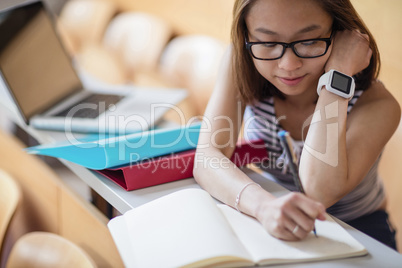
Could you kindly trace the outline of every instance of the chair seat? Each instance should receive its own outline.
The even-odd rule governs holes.
[[[13,247],[7,262],[7,268],[20,267],[39,267],[43,268],[52,267],[96,267],[94,261],[78,246],[66,239],[56,234],[44,232],[33,232],[25,235],[20,238]]]

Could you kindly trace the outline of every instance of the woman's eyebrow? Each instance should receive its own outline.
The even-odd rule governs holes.
[[[304,28],[297,33],[305,33],[320,29],[323,28],[320,25],[314,24],[309,26],[305,28]]]
[[[319,29],[323,28],[320,25],[314,24],[304,28],[297,32],[298,34],[303,33],[305,33],[310,32]],[[263,33],[269,35],[280,35],[276,32],[268,29],[266,28],[260,27],[255,30],[257,32]]]

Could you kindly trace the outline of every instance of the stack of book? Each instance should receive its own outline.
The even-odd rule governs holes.
[[[103,139],[85,139],[70,141],[48,145],[43,145],[27,148],[28,153],[50,156],[64,159],[94,170],[110,179],[126,190],[133,190],[178,180],[192,177],[192,171],[194,166],[195,150],[198,140],[200,129],[200,123],[176,128],[158,129],[128,135],[108,137]],[[268,158],[267,152],[262,140],[242,141],[237,144],[231,160],[238,166],[243,166],[251,163],[262,162]]]

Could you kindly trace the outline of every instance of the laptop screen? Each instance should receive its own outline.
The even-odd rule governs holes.
[[[35,2],[30,4],[9,9],[0,12],[0,68],[3,78],[27,122],[34,115],[50,108],[65,97],[82,88],[81,83],[72,65],[71,60],[58,38],[51,19],[45,8],[41,2]]]

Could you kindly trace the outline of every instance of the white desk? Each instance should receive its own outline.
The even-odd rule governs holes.
[[[99,194],[121,213],[162,196],[181,189],[190,188],[200,188],[193,179],[187,179],[134,191],[128,192],[106,178],[81,166],[65,161],[61,161],[84,181],[85,183]],[[339,221],[344,228],[367,248],[369,255],[361,257],[314,263],[283,265],[279,267],[381,267],[402,267],[402,255],[362,233]],[[46,143],[65,138],[64,134],[59,132],[39,131],[25,126],[21,119],[15,116],[15,109],[6,95],[2,94],[0,89],[0,111],[5,114],[29,133],[33,137],[41,143]],[[278,196],[287,192],[287,190],[252,171],[246,170],[249,176],[267,190]]]
[[[91,172],[76,165],[66,164],[96,191],[121,212],[125,212],[129,209],[140,205],[172,192],[187,188],[200,188],[194,179],[187,179],[133,191],[127,192],[106,178],[96,173]],[[353,258],[313,263],[282,265],[278,267],[372,267],[402,267],[402,255],[384,245],[361,232],[338,220],[338,221],[350,234],[367,248],[369,255],[362,257]],[[265,189],[277,196],[287,193],[288,191],[279,185],[271,181],[259,174],[247,169],[245,171],[252,179],[258,183]]]

